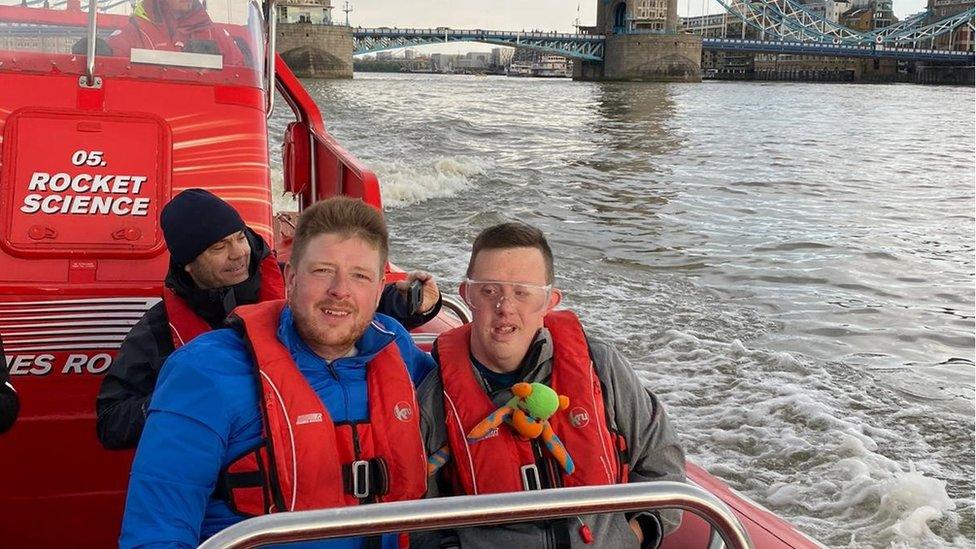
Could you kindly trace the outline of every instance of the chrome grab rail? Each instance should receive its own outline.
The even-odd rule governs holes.
[[[609,486],[551,489],[526,492],[441,498],[266,515],[250,519],[229,527],[202,543],[200,549],[252,548],[267,544],[310,540],[522,522],[551,518],[653,509],[681,509],[694,513],[710,524],[730,549],[752,549],[752,542],[739,520],[721,500],[707,491],[689,484],[661,481]]]
[[[460,319],[463,324],[471,323],[473,317],[470,309],[460,296],[446,294],[442,293],[442,306],[448,309]]]
[[[86,59],[86,71],[84,85],[89,88],[97,87],[94,73],[94,69],[96,54],[97,26],[96,18],[97,14],[97,0],[89,0],[88,5],[88,17]]]
[[[268,81],[267,85],[266,114],[267,119],[271,119],[275,106],[276,74],[276,35],[277,15],[276,8],[277,0],[268,0],[266,4],[267,13],[266,18],[268,36],[266,42],[268,50],[265,55],[266,71]],[[313,177],[311,185],[315,188],[315,180]]]

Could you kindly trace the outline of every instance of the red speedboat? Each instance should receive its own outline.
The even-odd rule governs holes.
[[[235,205],[249,225],[278,247],[281,259],[288,258],[289,216],[273,214],[267,123],[276,88],[295,116],[281,138],[284,190],[297,197],[300,207],[337,194],[359,197],[382,211],[382,198],[376,176],[346,151],[327,132],[316,104],[274,51],[274,2],[211,2],[209,36],[181,52],[147,48],[131,43],[119,49],[117,32],[137,32],[129,15],[111,13],[123,2],[97,2],[107,12],[89,13],[96,1],[32,2],[0,0],[0,310],[0,325],[12,380],[22,399],[21,416],[11,431],[0,437],[0,534],[3,547],[104,547],[116,545],[132,452],[105,451],[96,439],[94,402],[99,383],[129,329],[159,298],[168,259],[158,222],[161,208],[169,198],[185,188],[203,186]],[[788,523],[740,495],[709,473],[689,463],[689,479],[730,507],[757,548],[817,547]],[[687,514],[681,529],[666,540],[667,547],[707,547],[712,537],[710,524]],[[465,306],[453,301],[441,316],[417,331],[417,342],[428,347],[437,333],[466,320]]]

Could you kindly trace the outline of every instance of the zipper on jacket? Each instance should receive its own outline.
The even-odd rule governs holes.
[[[349,417],[349,399],[346,386],[342,383],[332,362],[325,361],[327,368],[331,375],[339,385],[342,391],[345,414],[347,420],[351,426],[351,430],[355,460],[360,460],[361,456],[361,446],[356,422],[348,421]]]

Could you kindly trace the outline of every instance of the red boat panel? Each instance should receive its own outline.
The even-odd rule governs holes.
[[[162,120],[142,114],[110,114],[32,109],[22,109],[10,115],[5,124],[4,141],[8,147],[2,180],[10,182],[0,200],[0,244],[9,254],[24,258],[73,256],[138,258],[158,255],[164,245],[158,226],[159,210],[169,195],[169,154],[172,146],[168,128]],[[86,223],[86,231],[74,230],[79,220]],[[125,141],[117,140],[118,135],[128,136]]]

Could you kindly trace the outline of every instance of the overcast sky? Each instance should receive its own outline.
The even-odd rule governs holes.
[[[530,29],[571,31],[579,9],[579,16],[583,25],[595,24],[596,7],[599,0],[474,0],[349,0],[353,10],[349,15],[352,26],[428,27],[447,26],[458,28],[512,30]],[[723,8],[713,0],[678,0],[678,15],[697,15],[703,13],[703,5],[708,13],[719,13]],[[923,10],[926,0],[894,0],[894,11],[899,18]],[[335,19],[343,21],[345,16],[342,11],[345,0],[333,0]]]

